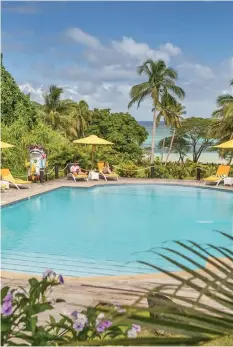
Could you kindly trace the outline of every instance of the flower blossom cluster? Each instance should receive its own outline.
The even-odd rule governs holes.
[[[141,332],[141,328],[140,325],[134,324],[132,324],[132,328],[129,330],[128,331],[127,336],[128,334],[128,338],[136,338],[138,334],[139,333]]]
[[[2,310],[2,314],[5,316],[9,316],[11,315],[13,311],[12,304],[13,296],[11,292],[9,291],[5,297],[4,297],[3,301]]]
[[[56,276],[57,276],[56,272],[52,271],[54,270],[49,269],[47,270],[43,273],[43,279],[49,278],[50,279],[55,280]],[[64,284],[64,279],[62,275],[60,273],[58,276],[58,280],[60,284]]]
[[[85,314],[84,316],[84,314],[77,311],[73,311],[71,314],[72,318],[74,321],[73,328],[78,332],[82,331],[87,324],[88,323],[88,319],[87,318]]]
[[[109,320],[105,320],[104,317],[105,317],[104,313],[101,313],[97,316],[96,321],[96,328],[97,332],[101,333],[103,332],[112,325],[112,322]]]

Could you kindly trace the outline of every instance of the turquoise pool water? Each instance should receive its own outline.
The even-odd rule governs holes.
[[[30,273],[41,273],[49,267],[64,275],[77,276],[117,275],[155,272],[155,270],[143,265],[138,264],[136,260],[146,260],[170,270],[175,270],[174,266],[164,261],[161,257],[147,251],[153,247],[172,246],[172,242],[164,243],[165,241],[190,239],[201,244],[210,242],[219,245],[229,245],[229,241],[212,230],[220,230],[232,234],[233,226],[233,193],[205,189],[176,186],[144,185],[116,185],[91,188],[62,188],[7,207],[2,209],[2,266],[4,270]]]

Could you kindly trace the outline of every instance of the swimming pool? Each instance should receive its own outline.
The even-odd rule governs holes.
[[[137,263],[136,260],[145,260],[170,270],[176,269],[159,256],[147,251],[153,247],[160,247],[168,240],[167,246],[171,246],[170,240],[185,240],[190,239],[200,244],[209,242],[224,245],[229,244],[229,240],[223,238],[212,230],[220,230],[232,234],[233,222],[233,194],[229,192],[179,186],[151,185],[112,185],[90,188],[61,188],[3,208],[2,213],[2,270],[30,273],[42,273],[46,268],[51,268],[60,273],[71,276],[90,276],[136,274],[155,272],[152,268]]]

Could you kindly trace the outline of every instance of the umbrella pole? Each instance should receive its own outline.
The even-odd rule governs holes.
[[[91,168],[93,171],[93,166],[94,152],[94,145],[92,145],[92,161]]]

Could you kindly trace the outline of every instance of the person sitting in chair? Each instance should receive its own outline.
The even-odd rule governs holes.
[[[75,163],[71,166],[70,171],[74,176],[77,175],[81,175],[86,173],[82,172],[81,167],[80,169],[79,163]]]
[[[111,170],[108,162],[105,162],[105,165],[103,169],[103,173],[106,174],[110,174],[114,172]]]

